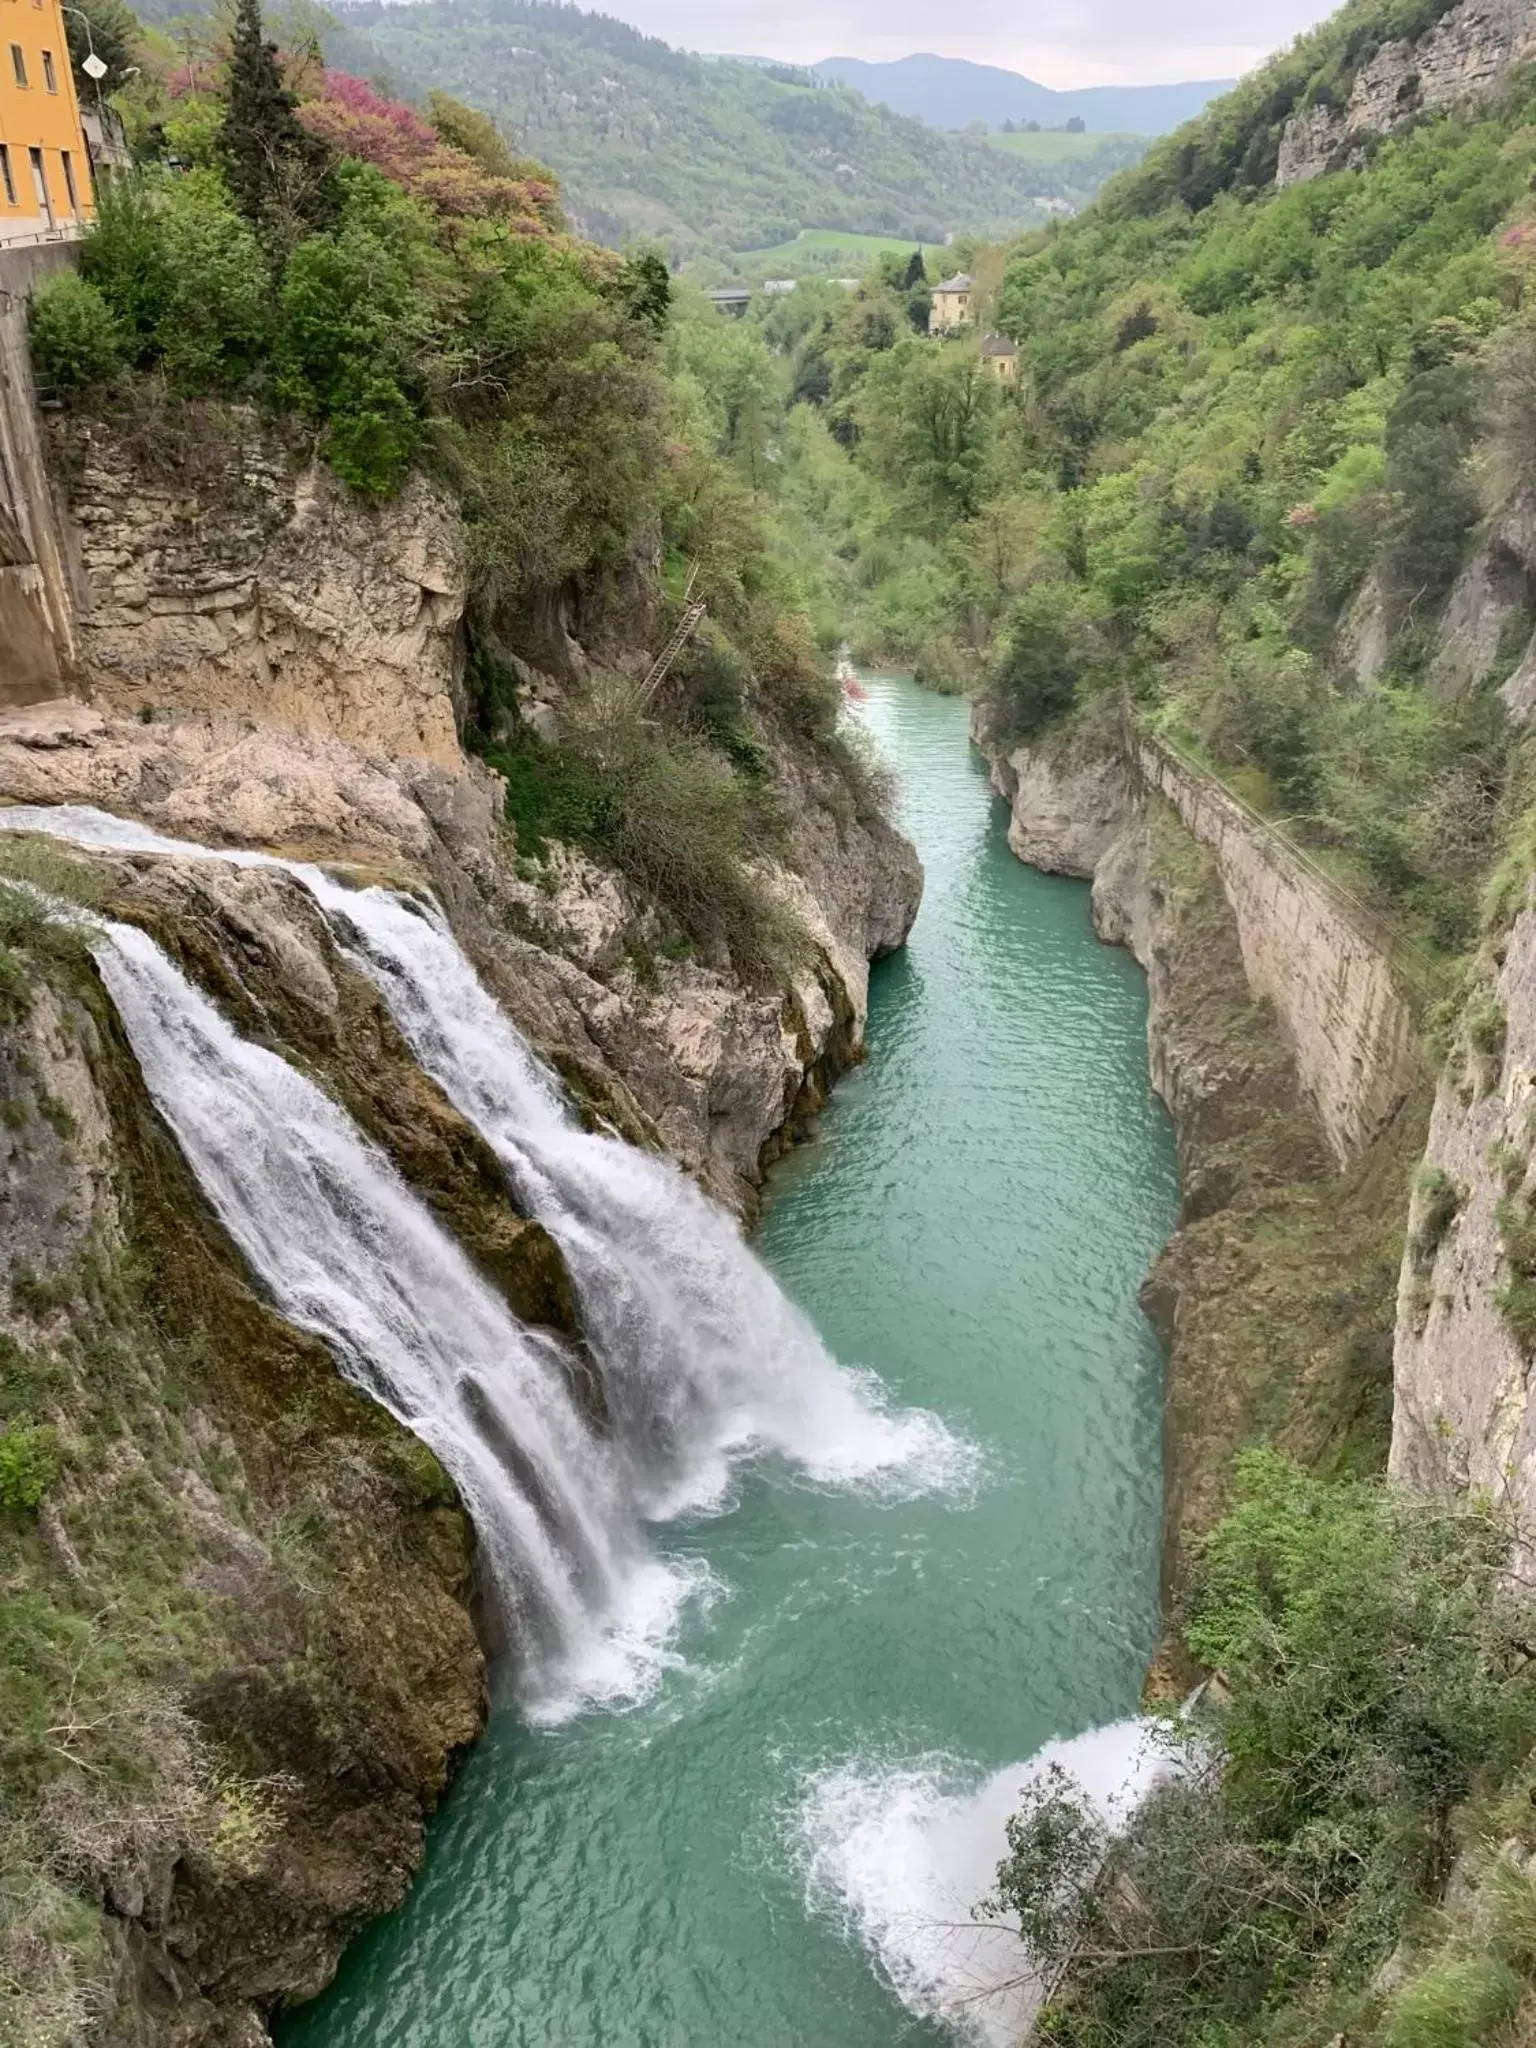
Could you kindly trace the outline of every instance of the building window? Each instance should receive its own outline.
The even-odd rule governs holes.
[[[48,228],[52,229],[55,224],[54,212],[45,174],[42,148],[32,147],[29,151],[35,194],[40,212],[47,222]]]
[[[11,58],[15,82],[20,87],[27,87],[27,77],[24,51],[21,45],[13,43],[11,47]]]
[[[42,63],[45,86],[50,93],[56,93],[58,89],[53,54],[50,50],[43,50],[42,55]]]
[[[71,155],[70,151],[61,151],[61,159],[64,179],[69,205],[72,212],[78,215],[79,204]]]
[[[6,202],[13,207],[18,203],[9,150],[5,144],[0,143],[0,185],[2,185]]]

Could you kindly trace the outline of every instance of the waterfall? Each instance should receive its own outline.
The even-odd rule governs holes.
[[[622,1699],[652,1684],[698,1572],[649,1551],[639,1525],[727,1504],[735,1465],[749,1453],[776,1454],[815,1484],[860,1486],[887,1498],[966,1483],[977,1455],[931,1414],[891,1410],[875,1377],[841,1368],[742,1240],[731,1219],[667,1161],[582,1129],[544,1068],[483,988],[436,906],[377,888],[348,889],[311,865],[180,842],[82,805],[0,809],[0,827],[41,832],[87,846],[282,867],[310,890],[350,959],[373,980],[422,1066],[495,1149],[517,1198],[560,1243],[577,1290],[588,1340],[603,1369],[611,1431],[600,1438],[574,1405],[555,1342],[522,1326],[382,1155],[323,1092],[276,1055],[243,1040],[140,930],[105,924],[96,955],[154,1099],[223,1223],[286,1318],[326,1339],[344,1370],[435,1449],[461,1489],[484,1549],[489,1575],[527,1659],[525,1694],[534,1710],[553,1717],[585,1699]]]
[[[687,1575],[648,1555],[608,1447],[589,1429],[572,1399],[556,1345],[523,1328],[383,1156],[320,1089],[280,1057],[241,1038],[142,931],[108,922],[94,945],[97,961],[150,1090],[209,1202],[286,1319],[324,1339],[343,1370],[432,1448],[455,1479],[475,1523],[487,1575],[526,1659],[524,1684],[535,1701],[624,1697],[641,1683],[689,1588]]]
[[[566,1257],[643,1513],[657,1519],[719,1504],[728,1491],[733,1460],[750,1450],[778,1453],[820,1483],[861,1485],[888,1496],[961,1483],[972,1454],[930,1414],[887,1412],[876,1380],[841,1369],[741,1238],[732,1219],[668,1160],[581,1128],[542,1067],[478,979],[436,908],[374,888],[350,892],[312,870],[306,878],[351,958],[374,981],[421,1065],[496,1150],[519,1201],[552,1233]]]

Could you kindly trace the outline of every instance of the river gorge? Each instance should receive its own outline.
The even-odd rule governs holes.
[[[967,744],[965,703],[875,678],[866,715],[901,779],[903,821],[926,865],[925,903],[908,948],[874,970],[867,1062],[840,1084],[817,1141],[793,1153],[772,1175],[760,1251],[835,1356],[863,1377],[861,1409],[846,1416],[848,1474],[780,1452],[736,1467],[715,1499],[680,1504],[649,1538],[670,1579],[691,1589],[677,1630],[623,1703],[531,1715],[504,1701],[447,1799],[407,1905],[355,1943],[332,1990],[281,2029],[284,2048],[425,2048],[443,2042],[877,2044],[904,2037],[1011,2039],[1019,1992],[984,1993],[1019,1974],[1014,1938],[966,1924],[991,1878],[1027,1758],[1042,1745],[1131,1715],[1156,1629],[1162,1363],[1135,1289],[1176,1216],[1172,1133],[1146,1079],[1146,989],[1131,958],[1094,940],[1085,885],[1034,874],[1007,851],[1004,812]],[[1074,1748],[1084,1776],[1124,1776],[1124,1738]],[[913,1441],[895,1465],[858,1439],[907,1424]]]

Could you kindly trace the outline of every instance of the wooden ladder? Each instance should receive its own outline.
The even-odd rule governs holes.
[[[692,593],[698,572],[698,564],[696,560],[691,568],[684,593],[684,609],[677,625],[661,654],[654,660],[641,686],[637,707],[642,713],[648,708],[664,682],[673,665],[692,637],[707,608],[703,599],[693,599]]]

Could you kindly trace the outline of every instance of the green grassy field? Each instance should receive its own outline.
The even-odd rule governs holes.
[[[1105,133],[1072,133],[1051,131],[1047,132],[990,133],[987,138],[991,144],[1009,154],[1030,162],[1049,164],[1077,161],[1091,157],[1107,145],[1137,142],[1145,146],[1147,138]]]

